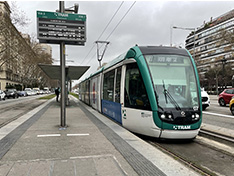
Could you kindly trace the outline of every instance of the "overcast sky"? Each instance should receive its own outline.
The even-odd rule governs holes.
[[[113,33],[109,38],[110,44],[109,44],[102,62],[108,62],[137,44],[140,45],[170,45],[170,30],[171,26],[187,27],[194,28],[200,27],[204,21],[208,22],[212,16],[213,19],[233,9],[234,7],[234,1],[136,1],[135,5],[133,1],[124,1],[119,11],[105,32],[99,40],[106,40],[115,27],[132,5],[133,6],[129,12]],[[67,60],[73,60],[67,65],[87,65],[91,66],[88,72],[81,78],[83,79],[98,68],[98,63],[96,53],[96,46],[95,42],[98,38],[118,8],[123,1],[65,1],[65,8],[72,7],[75,3],[79,3],[79,14],[83,14],[87,15],[86,27],[87,31],[87,40],[85,46],[66,46]],[[55,12],[54,11],[59,8],[59,1],[16,1],[18,7],[25,12],[26,16],[30,18],[31,22],[22,32],[30,34],[36,35],[36,10]],[[172,29],[172,44],[178,46],[184,47],[186,37],[191,32],[186,30]],[[51,45],[53,49],[52,57],[56,60],[60,58],[58,45]]]

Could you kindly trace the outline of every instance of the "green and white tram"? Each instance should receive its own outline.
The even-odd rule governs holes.
[[[131,131],[136,133],[159,138],[174,139],[191,139],[196,137],[200,128],[202,120],[202,107],[199,80],[195,64],[188,50],[171,47],[155,46],[135,46],[99,70],[84,81],[80,83],[80,99],[97,110]]]

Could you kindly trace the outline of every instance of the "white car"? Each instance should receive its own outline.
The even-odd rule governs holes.
[[[31,96],[32,94],[32,89],[30,88],[25,88],[25,90],[24,90],[28,96]]]
[[[0,90],[0,100],[5,100],[5,97],[6,95],[4,91]]]
[[[205,90],[203,89],[205,88],[201,88],[201,92],[202,102],[202,109],[204,110],[208,107],[210,106],[210,100],[209,96]]]

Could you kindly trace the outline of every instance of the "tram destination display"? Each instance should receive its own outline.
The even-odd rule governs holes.
[[[40,43],[45,43],[58,44],[61,42],[65,42],[65,44],[76,45],[84,45],[86,41],[86,15],[80,14],[61,13],[57,12],[53,12],[37,11],[37,39],[38,37]]]

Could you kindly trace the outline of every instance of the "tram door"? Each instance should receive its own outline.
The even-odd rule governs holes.
[[[123,100],[124,102],[122,106],[122,113],[123,125],[129,128],[131,131],[140,133],[141,132],[146,132],[143,130],[147,130],[148,129],[144,127],[151,126],[152,124],[152,113],[151,108],[146,90],[144,85],[143,80],[138,67],[136,63],[126,64],[125,78],[124,83],[124,95]]]
[[[121,82],[121,67],[120,67],[111,70],[104,73],[103,84],[103,98],[101,102],[102,102],[102,113],[109,117],[120,124],[122,124],[121,111],[120,97],[121,91],[120,92]]]

